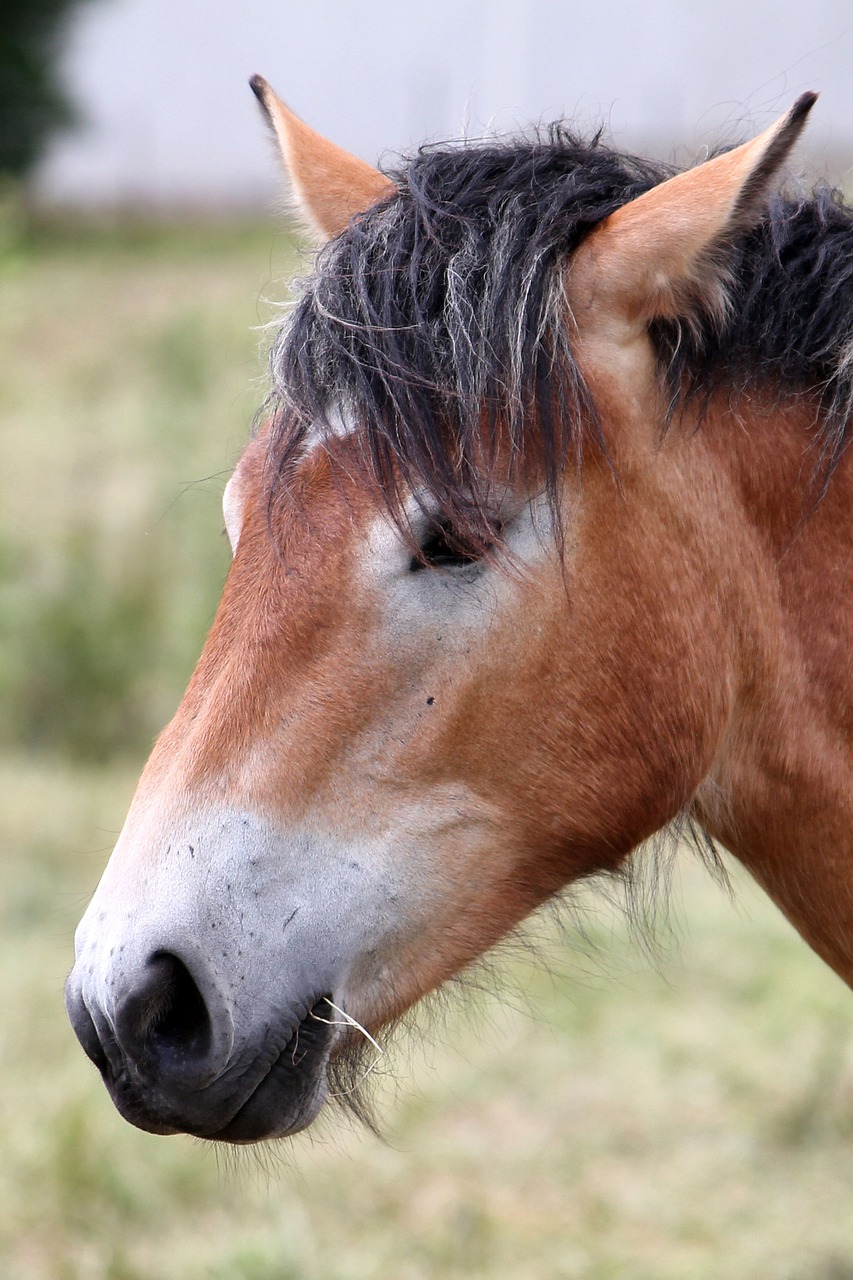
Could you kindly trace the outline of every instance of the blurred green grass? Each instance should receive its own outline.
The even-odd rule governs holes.
[[[257,327],[274,313],[265,298],[274,273],[293,269],[292,242],[258,226],[155,228],[139,225],[96,234],[84,227],[44,230],[13,244],[1,258],[4,303],[0,317],[0,415],[4,440],[0,531],[0,702],[0,742],[102,759],[143,749],[169,713],[211,616],[228,555],[215,536],[221,491],[261,396]]]
[[[119,227],[53,226],[10,237],[0,248],[0,432],[0,848],[0,1280],[534,1280],[853,1280],[853,997],[810,953],[751,884],[735,872],[736,908],[686,857],[673,889],[672,920],[682,942],[652,962],[620,918],[591,903],[586,951],[569,945],[577,931],[544,918],[483,977],[483,994],[456,996],[400,1046],[380,1090],[387,1142],[353,1131],[332,1112],[318,1141],[309,1134],[265,1154],[226,1156],[193,1141],[144,1136],[121,1121],[71,1035],[61,1005],[73,928],[106,860],[151,738],[175,707],[212,615],[227,560],[219,507],[222,488],[264,392],[258,332],[296,265],[292,243],[268,225],[140,225]]]

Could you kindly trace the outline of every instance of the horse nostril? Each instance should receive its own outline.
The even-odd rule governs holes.
[[[162,987],[161,1003],[148,1028],[148,1036],[162,1048],[184,1049],[195,1054],[208,1053],[211,1033],[210,1019],[205,1001],[187,968],[179,959],[167,953],[162,953],[150,962],[159,968]]]
[[[204,998],[186,965],[177,957],[166,951],[152,954],[146,965],[142,982],[124,1001],[116,1013],[116,1037],[126,1053],[150,1071],[174,1074],[184,1068],[203,1065],[210,1056],[212,1037],[211,1019]]]

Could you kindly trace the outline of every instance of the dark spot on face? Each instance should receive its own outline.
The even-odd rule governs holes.
[[[435,701],[435,697],[431,696],[426,699],[427,706],[432,706]]]

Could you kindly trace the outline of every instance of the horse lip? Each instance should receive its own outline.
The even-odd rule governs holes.
[[[326,1069],[332,1048],[333,1027],[327,1018],[318,1016],[318,1010],[328,1010],[328,997],[323,996],[311,1006],[266,1073],[227,1124],[219,1130],[202,1135],[211,1140],[242,1144],[258,1142],[268,1138],[290,1136],[307,1127],[320,1111],[327,1097]]]
[[[215,1089],[163,1091],[161,1082],[144,1078],[127,1063],[98,1065],[113,1102],[122,1116],[137,1128],[160,1135],[184,1133],[207,1140],[246,1144],[296,1133],[313,1121],[326,1099],[326,1067],[330,1055],[333,1030],[327,1019],[316,1017],[319,1007],[328,1008],[323,997],[310,1007],[246,1094],[239,1090],[240,1083],[252,1074],[250,1070],[223,1072],[220,1081],[230,1086],[226,1095]]]

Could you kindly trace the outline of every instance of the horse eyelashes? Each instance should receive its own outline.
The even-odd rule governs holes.
[[[453,529],[450,525],[444,522],[437,522],[430,526],[417,554],[412,556],[410,563],[410,572],[417,572],[429,568],[453,568],[470,566],[481,561],[490,548]]]

